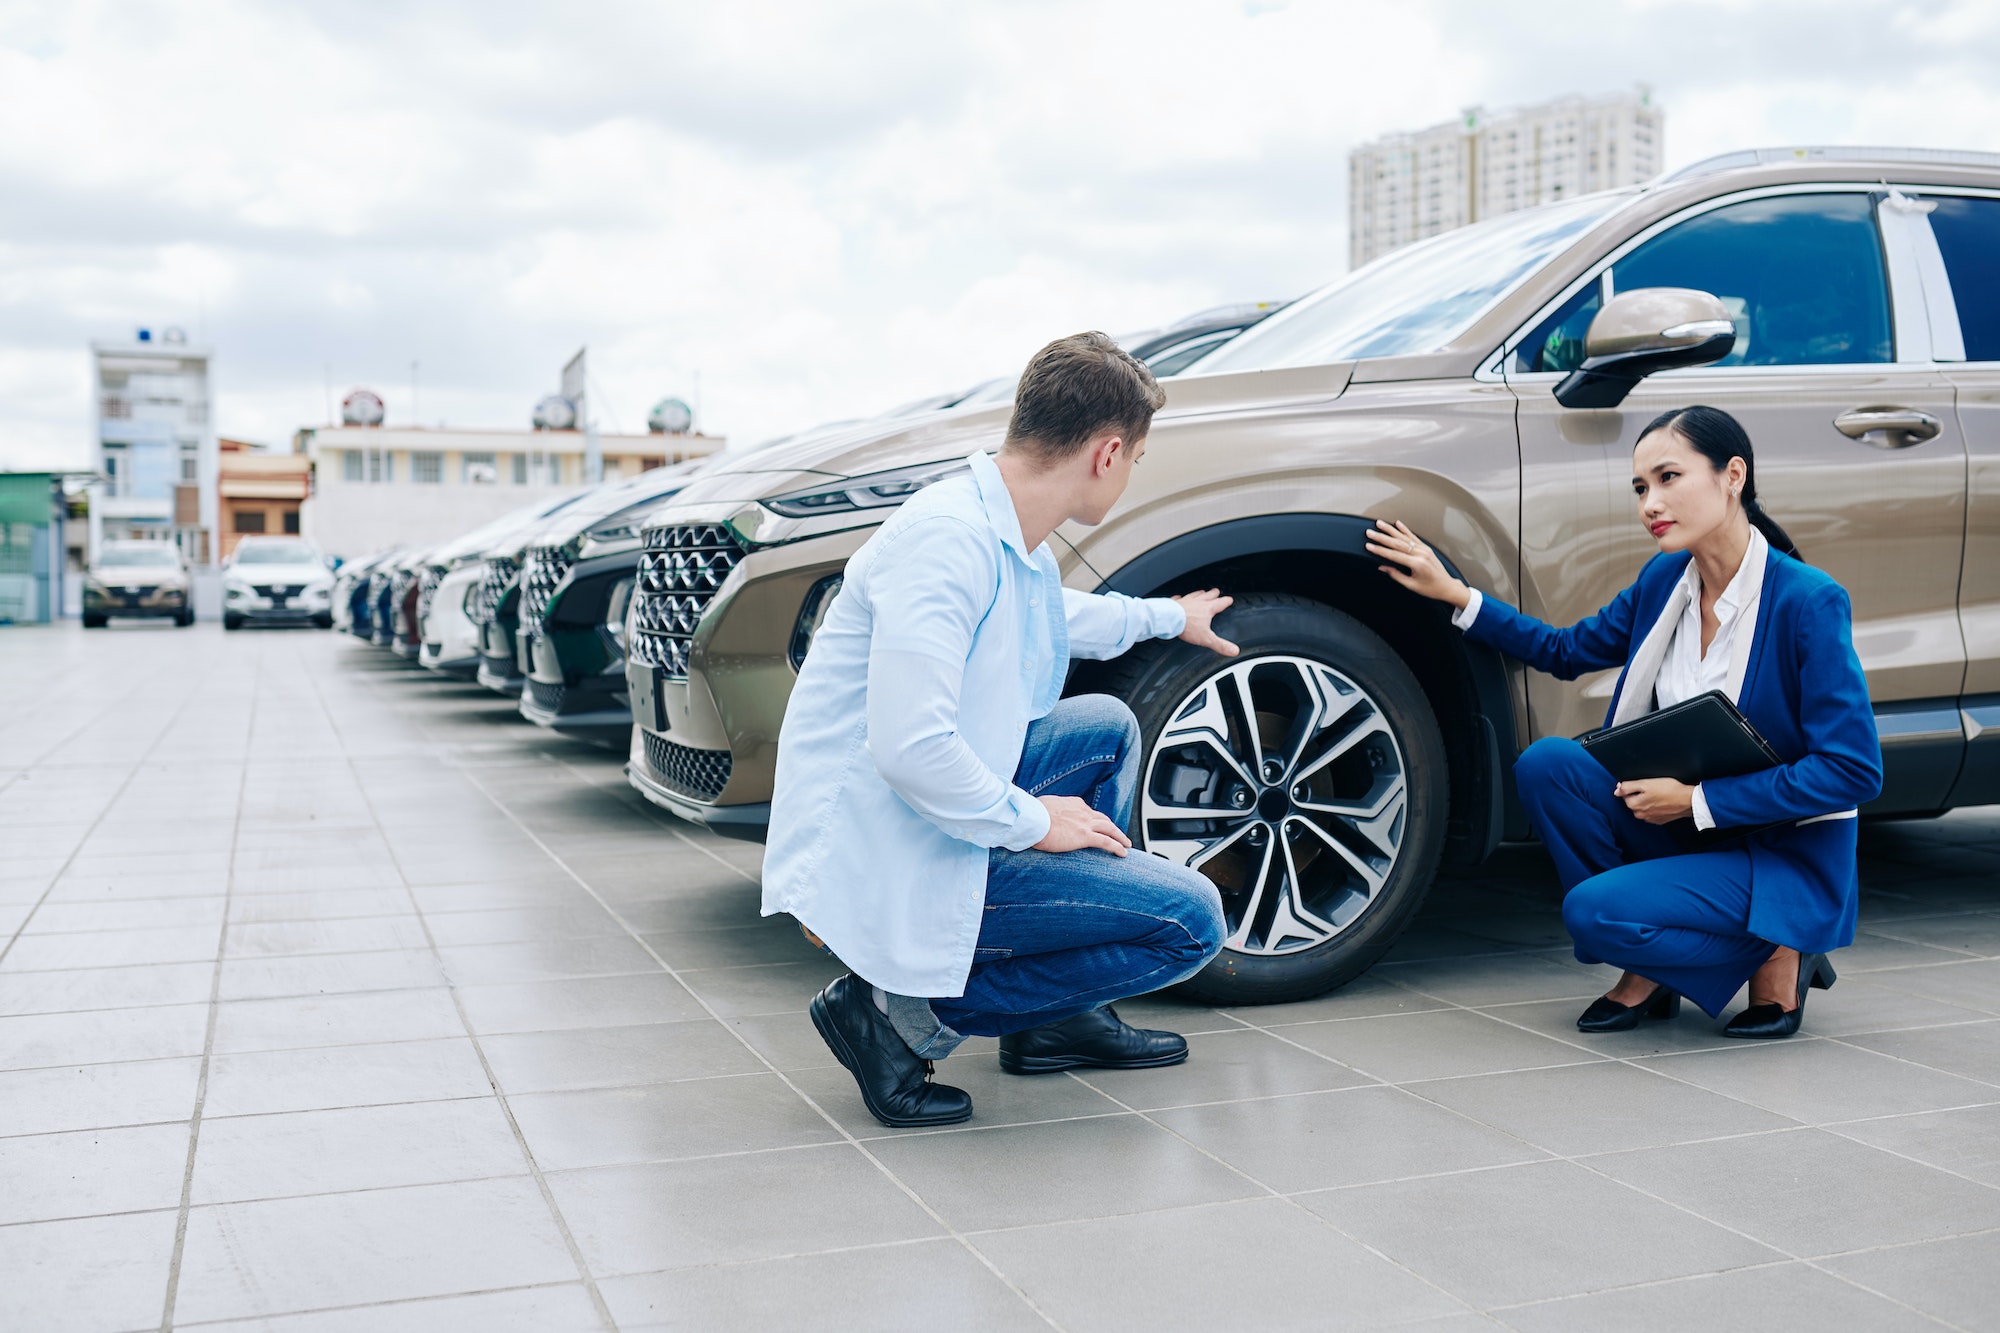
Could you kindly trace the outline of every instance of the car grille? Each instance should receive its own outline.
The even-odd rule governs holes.
[[[566,686],[561,683],[552,683],[530,679],[527,684],[533,704],[542,711],[552,713],[559,713],[566,697]]]
[[[732,768],[732,757],[729,751],[702,750],[679,745],[649,731],[642,731],[647,764],[656,780],[678,793],[703,801],[713,801],[728,784]]]
[[[483,576],[467,606],[468,615],[477,624],[484,625],[492,622],[507,591],[519,573],[519,563],[509,558],[501,557],[487,560]]]
[[[272,584],[270,585],[252,585],[253,590],[257,595],[266,597],[279,596],[291,597],[301,594],[304,590],[304,585],[294,585]]]
[[[432,565],[424,568],[420,577],[417,607],[418,620],[420,625],[424,622],[428,615],[437,592],[446,572],[444,566]]]
[[[551,599],[573,562],[573,554],[564,547],[538,547],[530,555],[526,569],[522,576],[522,599],[521,618],[524,625],[540,625],[543,621]]]
[[[723,525],[681,525],[647,530],[630,615],[630,656],[636,663],[661,669],[668,678],[684,679],[687,675],[689,650],[694,632],[714,595],[745,554],[737,539]]]

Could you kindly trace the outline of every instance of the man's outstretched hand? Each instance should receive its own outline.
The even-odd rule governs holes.
[[[1123,858],[1131,845],[1130,840],[1116,824],[1081,798],[1062,796],[1040,796],[1039,800],[1047,808],[1050,818],[1049,832],[1033,849],[1054,853],[1061,853],[1090,848],[1106,850]]]
[[[1193,645],[1210,649],[1226,657],[1237,656],[1240,651],[1237,645],[1218,636],[1212,629],[1212,620],[1233,603],[1233,598],[1220,593],[1219,588],[1177,596],[1172,599],[1180,605],[1186,614],[1186,626],[1178,638]]]

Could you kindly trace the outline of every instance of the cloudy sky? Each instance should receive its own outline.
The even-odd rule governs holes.
[[[1346,152],[1360,141],[1487,107],[1650,84],[1665,112],[1668,167],[1737,147],[1775,143],[1887,143],[2000,150],[2000,7],[1989,0],[1638,0],[1552,8],[1440,0],[1333,3],[1203,0],[911,3],[438,0],[0,0],[0,465],[87,464],[92,444],[86,340],[176,323],[215,345],[222,433],[280,445],[356,384],[382,392],[393,421],[520,426],[574,348],[589,344],[598,412],[608,428],[636,430],[658,397],[698,393],[705,427],[746,442],[1000,373],[1048,338],[1087,326],[1124,331],[1232,300],[1291,297],[1345,269]]]

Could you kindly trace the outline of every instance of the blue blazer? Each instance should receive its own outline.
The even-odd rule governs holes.
[[[1808,952],[1828,951],[1852,943],[1858,905],[1857,820],[1848,818],[1799,825],[1795,821],[1855,808],[1878,795],[1883,781],[1880,748],[1864,674],[1852,645],[1850,600],[1844,588],[1823,572],[1772,549],[1769,555],[1739,708],[1785,762],[1761,772],[1703,783],[1704,795],[1719,828],[1784,822],[1746,839],[1753,866],[1749,930],[1757,937]],[[1555,629],[1492,598],[1486,598],[1467,636],[1563,680],[1624,663],[1606,725],[1626,684],[1630,655],[1651,631],[1692,557],[1684,552],[1654,556],[1633,583],[1598,613],[1566,629]]]

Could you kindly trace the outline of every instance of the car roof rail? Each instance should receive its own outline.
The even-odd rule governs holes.
[[[1867,146],[1799,146],[1746,149],[1710,157],[1656,178],[1654,184],[1664,184],[1747,167],[1792,162],[1859,162],[2000,168],[2000,153],[1949,149]]]

